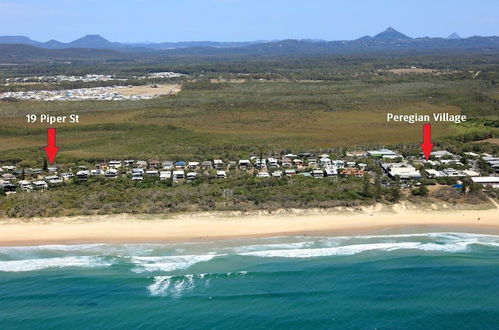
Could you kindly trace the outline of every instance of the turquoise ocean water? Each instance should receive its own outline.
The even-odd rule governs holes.
[[[58,245],[23,247],[0,247],[0,329],[7,329],[333,329],[499,329],[499,236],[461,233],[424,233],[388,235],[332,237],[301,236],[230,240],[217,242],[162,244],[119,244]]]

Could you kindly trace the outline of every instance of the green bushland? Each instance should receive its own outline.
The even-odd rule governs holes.
[[[116,179],[92,178],[86,182],[73,182],[41,192],[19,193],[0,199],[0,215],[11,217],[40,217],[84,214],[135,213],[170,213],[188,211],[230,210],[237,211],[264,210],[275,210],[281,208],[307,208],[312,207],[325,208],[339,206],[355,206],[372,203],[373,198],[363,195],[362,179],[355,178],[319,179],[302,177],[258,179],[246,173],[234,174],[228,179],[219,179],[207,177],[201,177],[191,183],[177,184],[146,177],[143,182],[135,182],[125,177]]]

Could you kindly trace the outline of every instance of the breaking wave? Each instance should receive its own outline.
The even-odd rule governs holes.
[[[94,256],[67,256],[69,257],[51,258],[30,259],[18,260],[0,261],[0,271],[5,272],[22,272],[39,270],[49,268],[81,267],[85,268],[98,267],[107,267],[112,265],[112,261],[105,261],[104,257]]]
[[[175,298],[181,297],[183,293],[190,291],[199,285],[206,287],[208,287],[211,279],[214,278],[231,278],[238,277],[242,278],[249,273],[246,271],[239,271],[237,272],[230,272],[222,274],[204,274],[206,273],[198,274],[190,274],[174,276],[164,275],[166,276],[155,276],[152,284],[147,287],[151,296],[169,296]]]
[[[169,256],[161,256],[157,257],[153,256],[143,257],[132,257],[131,262],[137,266],[131,270],[137,273],[146,272],[162,271],[167,272],[173,271],[181,269],[186,269],[195,264],[201,262],[209,261],[218,255],[212,254],[205,255],[191,255]]]

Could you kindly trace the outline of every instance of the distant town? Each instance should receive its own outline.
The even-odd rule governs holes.
[[[126,86],[116,85],[100,87],[69,89],[41,90],[17,91],[6,92],[0,93],[0,100],[6,100],[11,99],[29,101],[72,101],[95,100],[113,101],[132,100],[144,100],[175,93],[175,89],[164,90],[162,84],[150,84],[146,90],[130,85]],[[32,76],[26,77],[6,78],[4,86],[9,86],[13,84],[76,82],[110,82],[127,81],[131,79],[140,80],[163,79],[176,78],[184,76],[183,74],[174,72],[158,72],[151,73],[146,76],[133,76],[129,78],[121,78],[111,75],[88,74],[84,76],[68,76],[64,75],[48,76]]]

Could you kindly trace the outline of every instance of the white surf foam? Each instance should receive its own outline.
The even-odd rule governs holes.
[[[19,260],[0,261],[0,271],[7,272],[22,272],[39,270],[49,268],[79,267],[89,268],[92,267],[106,267],[112,265],[112,262],[106,261],[101,257],[95,256],[67,256],[69,257],[51,258],[27,259]]]
[[[183,292],[192,290],[195,286],[195,281],[199,280],[203,280],[206,274],[186,274],[188,275],[174,276],[158,276],[154,277],[154,282],[147,287],[149,291],[152,296],[171,296],[175,298],[181,297]]]
[[[470,244],[475,244],[477,240],[468,240],[442,244],[434,243],[406,242],[384,243],[360,244],[348,245],[325,248],[303,249],[271,250],[241,253],[241,255],[264,257],[300,258],[310,258],[310,257],[353,255],[368,251],[392,251],[404,249],[411,249],[427,251],[454,252],[465,252]]]
[[[167,272],[181,269],[185,269],[197,263],[210,260],[219,255],[211,254],[205,255],[188,255],[172,256],[150,257],[132,257],[131,261],[137,266],[131,270],[137,273],[147,272],[162,271]]]
[[[290,249],[294,248],[298,249],[310,247],[314,244],[314,241],[302,241],[304,242],[285,243],[265,244],[257,245],[259,244],[253,245],[248,245],[236,247],[226,248],[232,252],[239,253],[249,252],[270,249]]]

